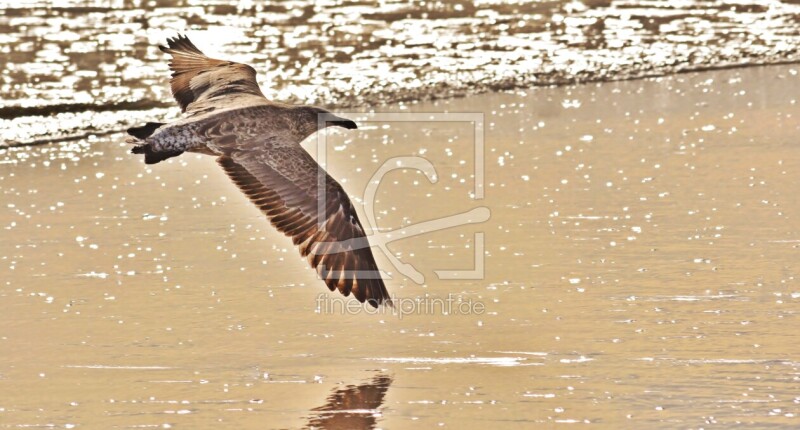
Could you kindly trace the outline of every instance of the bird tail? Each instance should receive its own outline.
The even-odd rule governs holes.
[[[152,122],[148,122],[144,125],[139,127],[132,127],[127,130],[128,134],[138,139],[145,139],[150,136],[159,128],[166,124],[162,123]]]
[[[155,151],[151,143],[147,143],[146,139],[152,135],[158,128],[164,125],[164,123],[147,122],[144,126],[128,128],[127,133],[132,136],[127,139],[126,142],[135,145],[131,151],[133,154],[144,154],[146,164],[155,164],[159,162],[175,156],[181,155],[184,151]]]
[[[143,143],[143,141],[135,141],[135,139],[130,139],[127,143],[137,143],[142,142],[141,144],[137,144],[132,148],[131,153],[136,154],[144,154],[146,164],[155,164],[167,159],[180,155],[185,151],[155,151],[151,143]]]

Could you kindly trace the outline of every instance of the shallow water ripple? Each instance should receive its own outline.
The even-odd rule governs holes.
[[[393,104],[483,91],[594,80],[610,80],[720,67],[794,61],[800,60],[800,6],[793,1],[739,0],[663,2],[659,1],[578,0],[523,3],[512,1],[392,1],[376,4],[353,1],[320,3],[303,0],[270,4],[217,1],[206,2],[180,1],[126,2],[76,1],[64,8],[42,0],[0,6],[0,94],[0,146],[123,128],[130,119],[129,111],[172,106],[165,57],[155,46],[178,32],[187,32],[206,53],[254,64],[268,98],[316,104],[346,106]],[[103,112],[90,122],[81,112]],[[76,118],[52,118],[72,112]]]

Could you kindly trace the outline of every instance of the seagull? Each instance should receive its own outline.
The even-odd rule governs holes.
[[[206,57],[186,36],[179,35],[158,48],[171,56],[171,92],[185,115],[172,123],[147,122],[144,126],[128,128],[128,143],[135,144],[131,153],[144,155],[145,164],[154,164],[186,152],[212,155],[234,183],[266,216],[275,228],[289,237],[331,291],[337,290],[345,296],[353,295],[357,300],[377,308],[382,304],[391,306],[391,300],[371,251],[364,229],[346,192],[301,146],[301,142],[322,128],[333,126],[356,130],[356,123],[319,107],[286,104],[268,100],[262,93],[256,80],[256,70],[249,65]]]

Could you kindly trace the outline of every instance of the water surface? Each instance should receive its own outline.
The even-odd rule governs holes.
[[[800,6],[793,0],[648,1],[606,0],[522,2],[510,1],[392,1],[375,3],[362,1],[318,2],[303,0],[268,3],[228,1],[74,1],[66,2],[30,1],[0,3],[0,146],[73,138],[123,129],[133,120],[171,115],[163,108],[173,106],[169,91],[166,55],[156,48],[168,37],[185,32],[209,55],[253,64],[266,95],[277,100],[343,107],[377,107],[486,91],[591,81],[603,81],[743,65],[756,65],[800,60]]]
[[[483,313],[434,312],[417,315],[346,315],[325,309],[325,288],[293,248],[232,185],[211,158],[188,155],[149,167],[128,152],[120,134],[0,151],[0,302],[0,427],[111,428],[297,428],[306,426],[329,428],[528,428],[537,425],[601,428],[794,428],[800,413],[800,347],[795,335],[798,331],[800,224],[797,97],[798,69],[789,65],[679,75],[662,78],[487,94],[407,107],[410,112],[475,112],[485,114],[485,199],[474,200],[474,125],[461,122],[361,122],[360,130],[328,133],[330,170],[359,204],[372,174],[391,156],[425,156],[438,171],[436,184],[413,170],[390,172],[379,185],[375,204],[358,210],[374,213],[381,232],[484,206],[492,213],[489,221],[412,237],[388,244],[393,253],[425,275],[423,286],[403,276],[379,253],[378,264],[393,275],[387,286],[399,298],[455,299],[483,303]],[[485,275],[478,280],[441,280],[434,271],[475,268],[476,233],[484,233]]]

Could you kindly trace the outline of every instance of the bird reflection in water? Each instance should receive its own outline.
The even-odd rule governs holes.
[[[318,413],[309,420],[308,428],[313,429],[339,430],[352,429],[375,429],[380,412],[378,408],[382,405],[387,391],[393,380],[390,376],[378,374],[370,381],[360,385],[350,385],[336,390],[329,396],[325,405],[312,410]]]

